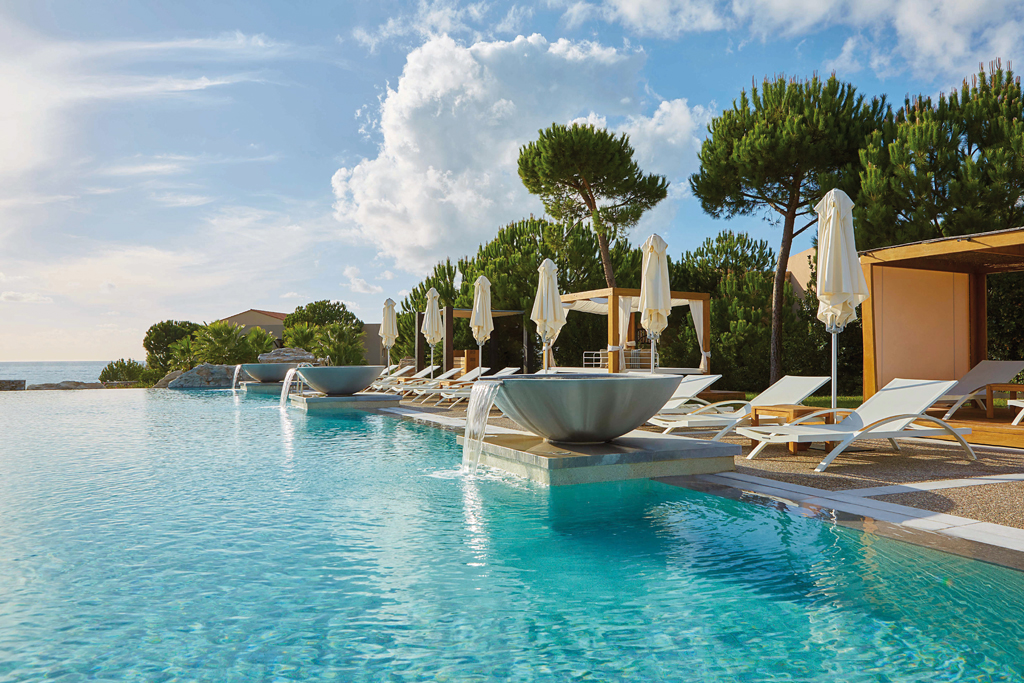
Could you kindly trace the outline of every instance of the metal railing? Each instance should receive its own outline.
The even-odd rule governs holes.
[[[629,349],[622,354],[624,370],[642,370],[651,368],[651,349]],[[583,368],[608,368],[608,351],[585,351],[583,355]],[[660,354],[655,354],[655,367],[660,367]]]

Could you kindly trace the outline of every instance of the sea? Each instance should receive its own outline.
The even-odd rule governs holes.
[[[87,382],[97,382],[100,373],[110,361],[0,361],[0,379],[24,379],[29,384],[53,383],[69,380]]]

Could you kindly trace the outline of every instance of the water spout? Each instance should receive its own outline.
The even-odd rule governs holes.
[[[468,404],[463,449],[463,467],[468,469],[470,473],[475,475],[479,463],[486,431],[488,417],[496,396],[502,385],[501,381],[480,380],[473,384]]]
[[[236,365],[233,375],[232,386],[232,391],[234,391],[237,387],[239,375],[242,367],[241,363],[240,365]]]
[[[314,367],[311,363],[304,362],[298,364],[297,367],[289,369],[283,380],[280,398],[280,408],[287,408],[288,397],[291,390],[292,383],[295,382],[296,374],[300,368],[307,367]],[[297,383],[302,384],[301,376]]]

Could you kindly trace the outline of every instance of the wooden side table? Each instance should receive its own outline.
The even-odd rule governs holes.
[[[770,406],[751,406],[751,426],[758,426],[760,417],[780,417],[785,424],[823,409],[817,407],[794,404],[785,404]],[[795,453],[810,449],[810,442],[802,443],[788,443],[789,453]],[[833,424],[834,413],[823,416],[825,424]],[[758,441],[751,439],[751,445],[756,445]]]
[[[1008,392],[1011,396],[1011,400],[1016,400],[1019,392],[1024,392],[1024,385],[1009,383],[986,384],[986,406],[987,418],[992,419],[995,417],[994,412],[994,392]]]

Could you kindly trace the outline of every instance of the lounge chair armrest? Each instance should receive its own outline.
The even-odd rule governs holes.
[[[942,428],[952,431],[954,429],[945,421],[936,417],[922,413],[916,413],[912,414],[903,414],[884,418],[876,421],[866,426],[859,433],[865,433],[878,427],[895,421],[911,419],[915,422],[921,420],[931,422]]]
[[[841,408],[835,409],[824,409],[808,414],[789,423],[790,425],[794,425],[802,423],[808,420],[815,419],[827,415],[833,414],[837,415],[843,413],[850,414],[856,411],[853,410]]]

